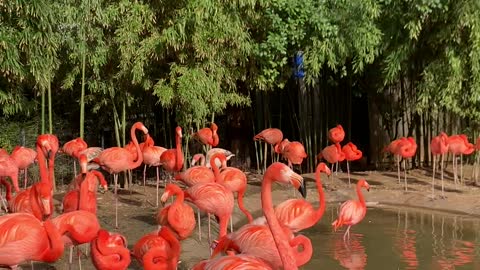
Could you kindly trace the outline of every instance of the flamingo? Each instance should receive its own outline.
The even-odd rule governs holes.
[[[39,140],[40,141],[45,141],[48,146],[48,152],[46,156],[48,157],[48,166],[50,183],[55,191],[55,185],[54,168],[56,153],[58,152],[59,148],[59,143],[58,139],[55,135],[51,134],[42,134],[37,137],[37,144]],[[53,208],[53,200],[52,202],[52,210]],[[37,152],[38,154],[38,150],[37,148]]]
[[[169,228],[164,226],[159,230],[148,234],[142,237],[133,247],[133,257],[142,264],[145,270],[170,269],[172,270],[177,268],[178,260],[180,255],[181,247],[178,239],[174,235]]]
[[[10,211],[16,213],[20,212],[29,213],[35,216],[37,219],[42,220],[47,217],[51,216],[53,209],[53,202],[52,185],[49,177],[44,153],[49,151],[51,144],[45,137],[38,136],[36,145],[37,153],[37,157],[39,165],[40,175],[41,180],[30,187],[18,193],[15,197],[8,201],[9,205]],[[12,197],[8,194],[9,190],[7,186],[7,197]]]
[[[283,139],[283,134],[281,130],[277,128],[268,128],[263,130],[252,138],[255,141],[263,141],[265,142],[264,153],[264,171],[266,170],[267,166],[267,144],[270,144],[272,149],[271,154],[272,152],[272,163],[273,161],[273,154],[275,145],[279,144]]]
[[[333,168],[334,164],[345,159],[345,155],[339,146],[339,145],[332,144],[324,148],[316,157],[316,158],[319,162],[322,158],[324,159],[329,163],[331,164],[331,171],[333,171]],[[332,179],[332,184],[333,182],[333,177]]]
[[[198,183],[207,183],[215,181],[215,176],[213,172],[210,168],[206,167],[203,162],[203,165],[197,166],[193,166],[182,172],[175,175],[175,180],[181,181],[189,187],[194,185]],[[204,154],[197,154],[193,156],[191,164],[195,164],[199,159],[204,159]]]
[[[61,232],[63,244],[70,248],[70,256],[69,261],[71,265],[73,259],[72,256],[73,247],[76,246],[87,243],[89,243],[95,239],[100,229],[100,225],[98,219],[96,215],[88,211],[80,210],[65,213],[51,220],[59,232]],[[81,270],[81,264],[80,267]]]
[[[300,165],[303,161],[303,159],[307,157],[307,153],[305,151],[304,147],[301,143],[296,141],[292,141],[284,146],[282,153],[283,157],[287,159],[289,168],[290,167],[291,169],[293,165]]]
[[[18,181],[18,176],[19,170],[15,162],[10,156],[7,151],[6,155],[5,153],[0,155],[0,177],[10,177],[14,187],[16,193],[20,191]]]
[[[249,224],[254,220],[250,212],[245,208],[243,200],[244,195],[246,191],[247,185],[247,177],[244,172],[237,168],[231,167],[227,167],[223,168],[221,172],[215,163],[215,160],[218,158],[222,163],[226,163],[226,158],[222,153],[218,153],[214,155],[210,161],[215,177],[215,182],[221,184],[234,193],[237,192],[237,200],[239,209],[246,215]],[[233,231],[233,220],[231,220],[232,228],[231,226],[231,231]]]
[[[333,244],[334,248],[333,254],[333,258],[337,260],[341,266],[347,269],[365,269],[367,262],[367,254],[361,240],[363,236],[362,234],[354,234],[354,236],[348,244],[344,241],[340,239],[335,239]]]
[[[218,145],[219,143],[219,137],[217,133],[218,129],[218,127],[215,123],[211,122],[210,128],[206,127],[199,130],[195,133],[193,134],[193,138],[197,139],[198,140],[203,144],[208,147],[214,147]]]
[[[362,157],[362,152],[358,149],[356,145],[351,142],[348,143],[342,147],[342,152],[344,153],[345,159],[347,162],[347,172],[349,181],[349,185],[351,185],[350,174],[349,165],[349,161],[353,161],[358,160]]]
[[[184,156],[182,150],[182,146],[181,142],[182,138],[182,128],[178,125],[176,128],[176,148],[164,151],[160,157],[160,162],[162,166],[166,171],[171,172],[178,172],[182,170],[184,163]],[[166,187],[166,179],[164,184]]]
[[[281,203],[275,207],[275,214],[280,223],[288,228],[293,232],[297,232],[311,227],[318,223],[324,213],[326,205],[325,202],[325,198],[320,173],[323,172],[330,176],[331,172],[326,163],[320,162],[316,168],[316,176],[315,181],[318,192],[319,200],[319,208],[315,209],[309,202],[304,199],[290,199]],[[265,217],[260,217],[255,220],[253,224],[266,225],[266,221]]]
[[[24,188],[28,187],[27,186],[27,168],[32,164],[33,164],[36,158],[37,154],[35,150],[33,149],[21,146],[16,146],[12,152],[10,156],[15,162],[19,170],[23,170],[24,174]]]
[[[157,215],[157,221],[159,225],[164,226],[168,226],[176,235],[179,240],[187,239],[192,233],[195,228],[195,219],[194,212],[191,206],[185,203],[184,202],[184,193],[182,189],[176,185],[169,183],[166,187],[164,192],[161,198],[161,202],[164,203],[167,201],[170,196],[177,196],[173,203],[166,206],[159,211]]]
[[[406,163],[406,159],[411,158],[415,155],[417,147],[417,145],[413,137],[409,137],[407,138],[403,137],[397,146],[396,153],[403,158],[404,173],[405,191],[408,191],[407,184],[407,174]]]
[[[142,150],[143,156],[144,169],[143,173],[144,193],[146,197],[146,172],[147,166],[152,166],[156,168],[156,205],[158,208],[159,186],[160,179],[159,176],[159,167],[161,164],[160,159],[161,155],[168,149],[159,146],[155,146],[152,138],[147,134],[147,139],[144,145]]]
[[[30,261],[38,261],[52,263],[59,259],[62,255],[64,251],[64,245],[61,238],[61,234],[50,220],[42,222],[30,214],[24,213],[14,213],[6,215],[0,217],[0,235],[3,235],[0,239],[0,265],[8,266],[12,269],[19,269],[18,265]]]
[[[437,155],[441,155],[441,171],[442,191],[442,198],[445,198],[444,193],[444,183],[443,179],[444,171],[443,166],[444,168],[444,156],[448,151],[449,146],[448,143],[448,136],[446,133],[442,132],[437,136],[432,138],[431,143],[431,152],[433,157],[433,161],[432,184],[432,200],[434,197],[434,189],[435,177],[436,157]]]
[[[339,124],[335,127],[330,129],[328,133],[328,139],[339,148],[341,148],[339,143],[343,141],[345,137],[345,133],[343,127]],[[338,162],[343,161],[341,160],[340,160],[336,162],[336,172],[338,172]]]
[[[94,214],[98,213],[97,212],[97,201],[96,192],[99,181],[106,192],[108,188],[107,184],[103,176],[104,175],[97,171],[90,171],[85,177],[85,178],[81,184],[79,189],[70,191],[64,196],[62,204],[63,206],[63,213],[71,212],[78,210],[83,210],[88,211]]]
[[[210,160],[213,155],[217,153],[221,153],[225,155],[227,161],[231,159],[231,158],[235,156],[231,151],[221,148],[212,148],[207,152],[206,157],[204,161],[202,159],[202,162],[206,162],[203,164],[209,168],[211,168],[211,165]],[[216,160],[216,163],[219,168],[222,164],[218,161],[220,160]],[[194,165],[193,163],[192,166]]]
[[[223,256],[219,257],[209,260],[205,260],[201,262],[194,266],[193,270],[214,270],[218,269],[241,270],[248,270],[252,269],[259,270],[274,270],[270,265],[260,258],[254,256],[241,254],[234,256]]]
[[[127,269],[131,261],[130,252],[127,247],[127,242],[126,238],[122,235],[117,233],[111,233],[105,230],[101,229],[98,233],[97,237],[91,243],[91,251],[92,261],[96,269],[101,270],[123,270]]]
[[[76,175],[77,174],[76,169],[76,163],[75,159],[78,158],[78,153],[84,150],[88,147],[87,143],[80,137],[79,137],[69,141],[64,144],[61,150],[64,153],[74,158],[73,169],[74,167],[74,175]]]
[[[148,134],[148,129],[141,122],[137,122],[131,127],[130,134],[133,142],[137,149],[137,158],[135,161],[126,149],[119,147],[113,147],[106,149],[100,153],[98,157],[94,158],[92,161],[98,164],[105,170],[111,174],[114,174],[114,182],[115,204],[115,225],[118,229],[118,200],[117,189],[118,173],[129,169],[133,169],[139,167],[143,160],[143,156],[136,137],[135,132],[137,129],[142,131],[144,134]]]
[[[398,184],[400,184],[400,163],[401,157],[397,152],[398,145],[401,143],[402,139],[402,138],[394,140],[390,143],[390,144],[383,149],[383,152],[387,152],[392,154],[393,156],[394,154],[396,165],[397,163],[397,168]]]
[[[308,238],[302,235],[295,237],[289,229],[281,226],[274,213],[271,192],[272,182],[277,182],[285,184],[290,184],[297,188],[304,197],[305,195],[305,187],[303,178],[286,165],[279,162],[275,162],[267,168],[263,178],[261,195],[262,207],[268,226],[250,224],[246,224],[238,230],[225,237],[221,238],[216,247],[212,257],[216,255],[220,249],[224,248],[225,243],[230,244],[236,249],[246,255],[255,256],[262,259],[266,262],[274,269],[289,269],[296,270],[300,266],[305,264],[310,260],[313,253],[311,242]],[[302,251],[298,251],[298,247],[302,247]]]
[[[358,224],[365,217],[367,209],[363,194],[362,195],[361,189],[362,187],[369,191],[369,184],[364,179],[360,179],[357,183],[356,188],[357,195],[359,200],[357,201],[353,200],[349,200],[345,202],[341,205],[338,217],[332,224],[334,231],[341,227],[345,225],[348,226],[343,237],[344,241],[346,241],[346,237],[350,238],[350,233],[349,233],[351,226]]]
[[[234,203],[234,198],[233,193],[224,186],[217,183],[199,183],[185,190],[185,200],[189,201],[196,205],[199,210],[215,215],[218,219],[220,229],[218,238],[219,238],[227,234],[228,221],[233,211]],[[210,243],[211,232],[210,227],[210,217],[209,220],[209,227],[208,234]]]

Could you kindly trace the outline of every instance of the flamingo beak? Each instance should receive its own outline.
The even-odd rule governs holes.
[[[47,153],[47,159],[50,159],[51,154],[51,150],[48,150]]]
[[[300,185],[298,189],[298,190],[304,199],[305,197],[306,199],[307,194],[307,190],[306,186],[305,181],[301,181]]]
[[[48,215],[50,215],[51,214],[50,203],[48,199],[41,199],[42,205],[44,209],[45,213],[43,214]]]
[[[368,186],[367,188],[367,192],[369,192],[370,188]]]

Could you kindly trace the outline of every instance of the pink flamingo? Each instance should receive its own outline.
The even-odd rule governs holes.
[[[54,168],[56,153],[58,152],[59,148],[59,143],[58,139],[55,135],[51,134],[42,134],[37,137],[37,144],[39,140],[48,142],[48,153],[44,153],[48,158],[48,166],[50,183],[53,187],[54,192],[56,189],[54,173]],[[53,200],[52,202],[52,210],[53,208]]]
[[[106,149],[99,154],[99,156],[92,160],[94,162],[98,164],[105,170],[109,173],[114,175],[114,182],[115,204],[115,225],[118,229],[118,202],[117,189],[118,173],[129,169],[133,169],[139,167],[143,160],[143,156],[136,137],[135,132],[137,129],[142,131],[144,134],[148,134],[148,129],[141,122],[137,122],[131,127],[130,134],[133,142],[137,149],[137,158],[135,161],[130,153],[126,149],[119,147],[113,147]]]
[[[223,256],[208,260],[202,261],[194,266],[193,270],[213,270],[218,269],[241,270],[253,269],[258,270],[274,270],[271,266],[259,257],[248,255],[242,254],[234,256]]]
[[[353,161],[358,160],[362,158],[362,152],[358,149],[356,145],[351,142],[348,143],[342,147],[342,151],[345,157],[345,159],[347,162],[347,171],[349,183],[349,185],[351,184],[350,175],[349,165],[349,161]]]
[[[442,193],[442,198],[445,198],[444,191],[444,168],[444,156],[448,151],[449,146],[448,143],[448,136],[446,133],[442,132],[437,136],[432,138],[431,143],[431,152],[433,157],[433,161],[432,184],[432,198],[434,198],[434,191],[435,175],[436,161],[436,157],[437,155],[441,155],[441,171]]]
[[[19,170],[23,170],[24,174],[24,188],[28,187],[27,186],[27,168],[31,165],[33,164],[36,159],[37,154],[35,150],[33,149],[21,146],[16,146],[18,147],[15,147],[10,156],[15,162]]]
[[[167,150],[166,148],[154,145],[153,139],[147,134],[147,137],[150,137],[150,139],[146,141],[142,151],[143,155],[144,170],[143,173],[144,193],[146,197],[146,172],[147,166],[152,166],[156,168],[156,205],[158,208],[159,190],[159,184],[160,180],[159,175],[159,166],[161,165],[160,158],[163,153]]]
[[[198,140],[203,144],[208,147],[214,147],[218,145],[219,143],[219,137],[217,133],[218,129],[218,126],[214,123],[212,122],[209,128],[208,127],[200,129],[195,133],[193,134],[193,138],[197,139]]]
[[[0,155],[0,178],[3,177],[10,177],[14,187],[16,193],[20,191],[18,181],[18,177],[19,169],[18,169],[15,161],[14,161],[7,152],[6,156],[5,154]]]
[[[458,167],[456,157],[456,155],[461,155],[461,157],[465,154],[469,154],[473,153],[474,149],[473,144],[469,143],[468,144],[468,140],[464,134],[460,134],[462,135],[453,135],[449,137],[448,138],[447,142],[449,147],[449,152],[453,154],[453,158],[454,182],[456,186],[458,179]]]
[[[337,146],[337,148],[341,149],[340,142],[342,142],[343,141],[345,137],[345,133],[343,127],[339,124],[335,127],[330,129],[328,133],[328,138],[331,142]],[[336,174],[338,171],[338,163],[342,161],[343,160],[340,160],[336,162]]]
[[[272,163],[273,161],[273,157],[274,149],[275,145],[279,144],[283,139],[283,134],[281,130],[277,128],[268,128],[263,130],[252,138],[255,141],[261,141],[265,142],[264,153],[264,171],[266,170],[267,166],[266,167],[267,161],[267,144],[271,144]]]
[[[341,150],[340,146],[338,145],[333,144],[326,147],[317,155],[316,159],[319,161],[323,158],[324,159],[329,163],[331,164],[331,171],[333,171],[333,167],[335,163],[343,161],[345,159],[345,155]],[[332,184],[333,182],[333,177],[332,179]]]
[[[293,141],[284,146],[282,153],[283,157],[287,159],[289,168],[290,167],[291,169],[293,165],[300,165],[307,156],[307,154],[305,151],[303,144],[297,141]]]
[[[185,196],[185,200],[189,201],[196,205],[198,209],[210,214],[214,214],[218,220],[220,229],[218,238],[219,238],[227,234],[228,221],[233,211],[234,203],[234,198],[233,193],[224,186],[217,183],[200,183],[188,188],[184,192]],[[211,240],[210,217],[208,223],[209,227],[208,231],[209,243]]]
[[[205,162],[202,164],[209,168],[211,168],[210,163],[211,165],[210,160],[214,154],[219,153],[221,153],[225,155],[227,161],[228,161],[233,157],[236,155],[231,152],[231,151],[221,148],[211,148],[207,153],[205,159],[202,159],[201,162]],[[218,167],[222,166],[222,165],[219,160],[216,160],[216,163]],[[193,163],[192,166],[194,165]]]
[[[203,154],[195,154],[192,159],[192,166],[186,170],[182,172],[175,175],[175,180],[181,181],[189,187],[199,183],[206,183],[215,182],[215,176],[212,170],[205,166],[204,159],[205,158]],[[203,160],[200,166],[193,166],[198,160]]]
[[[126,270],[131,262],[130,253],[127,247],[127,242],[126,238],[122,235],[117,233],[112,233],[102,229],[99,230],[97,238],[92,241],[91,246],[91,251],[92,261],[96,269],[101,270]]]
[[[271,194],[272,182],[276,182],[292,185],[299,190],[303,197],[305,194],[305,187],[303,178],[283,163],[275,162],[266,169],[262,183],[262,190],[261,195],[262,207],[268,226],[261,225],[247,224],[242,227],[238,230],[224,237],[219,240],[212,257],[226,248],[231,248],[246,255],[252,255],[262,259],[270,265],[274,269],[292,269],[296,269],[305,264],[310,260],[313,253],[311,242],[307,237],[301,235],[294,237],[292,232],[287,228],[281,226],[274,212]],[[298,247],[302,247],[300,252]]]
[[[182,129],[179,125],[176,128],[176,138],[175,136],[176,144],[176,148],[164,151],[160,157],[160,162],[163,168],[167,171],[172,173],[181,171],[183,167],[184,163],[184,156],[182,150],[182,146],[181,142],[182,138]],[[165,181],[165,187],[166,185],[166,179]]]
[[[361,188],[364,187],[369,192],[369,185],[364,179],[360,179],[357,183],[356,188],[357,195],[359,200],[357,201],[353,200],[349,200],[345,202],[341,205],[338,217],[332,224],[333,228],[335,231],[339,228],[345,225],[348,226],[343,238],[346,242],[346,237],[350,238],[350,233],[349,233],[351,226],[358,224],[365,217],[367,209],[363,194],[362,195]]]
[[[144,236],[134,245],[132,255],[133,253],[134,258],[142,264],[145,270],[155,270],[159,269],[172,270],[177,268],[178,260],[180,255],[181,247],[179,240],[174,235],[168,227],[165,226],[157,231],[148,234]]]
[[[211,157],[213,158],[210,160],[214,173],[216,182],[223,185],[228,189],[234,193],[237,192],[237,200],[239,209],[246,215],[249,224],[254,220],[251,214],[245,207],[243,200],[246,191],[247,185],[247,177],[244,172],[237,168],[231,167],[223,167],[221,173],[217,165],[216,167],[215,160],[218,158],[222,163],[226,164],[226,158],[222,153],[218,153]],[[233,220],[231,220],[232,228],[231,226],[231,231],[233,231]]]
[[[182,189],[176,185],[169,183],[166,187],[164,192],[161,198],[161,202],[164,203],[172,196],[177,196],[174,202],[164,207],[158,212],[157,217],[157,221],[159,225],[164,226],[168,226],[176,235],[179,240],[187,239],[192,233],[195,228],[195,219],[194,212],[191,206],[184,202],[184,193]]]
[[[77,175],[76,168],[76,163],[75,159],[78,158],[78,153],[84,150],[88,147],[87,143],[80,137],[79,137],[65,143],[62,148],[61,151],[66,154],[74,158],[74,162],[73,166],[74,170],[74,175]]]
[[[407,138],[403,137],[400,142],[397,146],[396,153],[403,158],[404,173],[405,191],[407,191],[407,174],[406,163],[406,159],[411,158],[415,155],[417,147],[417,145],[413,137],[409,137]]]
[[[326,205],[325,202],[325,197],[320,174],[323,172],[330,176],[331,172],[325,163],[322,162],[316,166],[316,177],[315,181],[318,192],[319,200],[319,208],[315,209],[309,202],[304,199],[290,199],[281,203],[275,207],[275,214],[280,223],[288,228],[293,232],[297,232],[311,227],[318,223],[324,213]],[[266,225],[266,221],[264,217],[260,217],[254,221],[254,224]]]
[[[394,140],[389,144],[389,145],[384,148],[382,152],[385,152],[390,153],[394,156],[397,167],[398,184],[400,184],[400,163],[401,157],[397,152],[398,145],[399,145],[402,140],[402,138]]]

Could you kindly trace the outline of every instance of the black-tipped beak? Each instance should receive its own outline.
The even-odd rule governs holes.
[[[307,194],[307,191],[305,181],[302,181],[300,187],[299,186],[298,190],[303,197],[304,198],[306,198]]]
[[[163,209],[165,206],[165,202],[161,201],[160,200],[160,204]]]
[[[50,159],[51,154],[51,150],[48,150],[47,153],[47,159]]]
[[[370,189],[371,188],[367,188],[368,193]]]

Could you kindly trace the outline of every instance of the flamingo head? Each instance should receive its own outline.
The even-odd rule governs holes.
[[[82,154],[83,155],[80,155],[79,159],[79,163],[81,168],[81,172],[82,174],[86,174],[88,171],[87,167],[88,163],[88,160],[86,155]]]
[[[182,128],[179,126],[177,126],[176,129],[176,133],[181,139],[183,137],[182,132]]]
[[[191,166],[194,166],[203,156],[203,154],[196,154],[192,157]]]
[[[136,122],[133,126],[133,128],[138,129],[140,129],[144,134],[148,134],[148,130],[144,125],[142,122]]]
[[[320,162],[322,163],[318,164],[317,169],[318,171],[323,172],[327,174],[329,176],[331,175],[331,171],[328,167],[324,162]]]
[[[50,143],[47,137],[45,136],[39,136],[37,140],[37,144],[41,147],[42,150],[44,155],[45,155],[47,159],[49,159],[52,151],[52,148]]]
[[[360,179],[358,183],[357,182],[357,186],[361,187],[359,188],[364,187],[368,192],[370,188],[368,182],[364,179]]]
[[[266,178],[282,184],[289,184],[294,186],[301,194],[305,199],[306,195],[306,188],[304,180],[302,176],[296,173],[290,168],[284,164],[279,162],[275,162],[267,168],[267,170],[264,175],[264,182]]]
[[[179,187],[174,184],[170,183],[166,185],[164,193],[162,195],[160,200],[162,203],[163,205],[168,199],[168,198],[174,195],[176,191],[181,190]]]
[[[43,215],[49,217],[52,213],[51,205],[52,197],[52,188],[50,184],[40,182],[35,185],[35,190],[39,196],[38,197],[41,203],[42,204],[40,204],[43,209]]]
[[[218,126],[214,123],[212,122],[210,127],[212,131],[216,133],[218,129]]]

